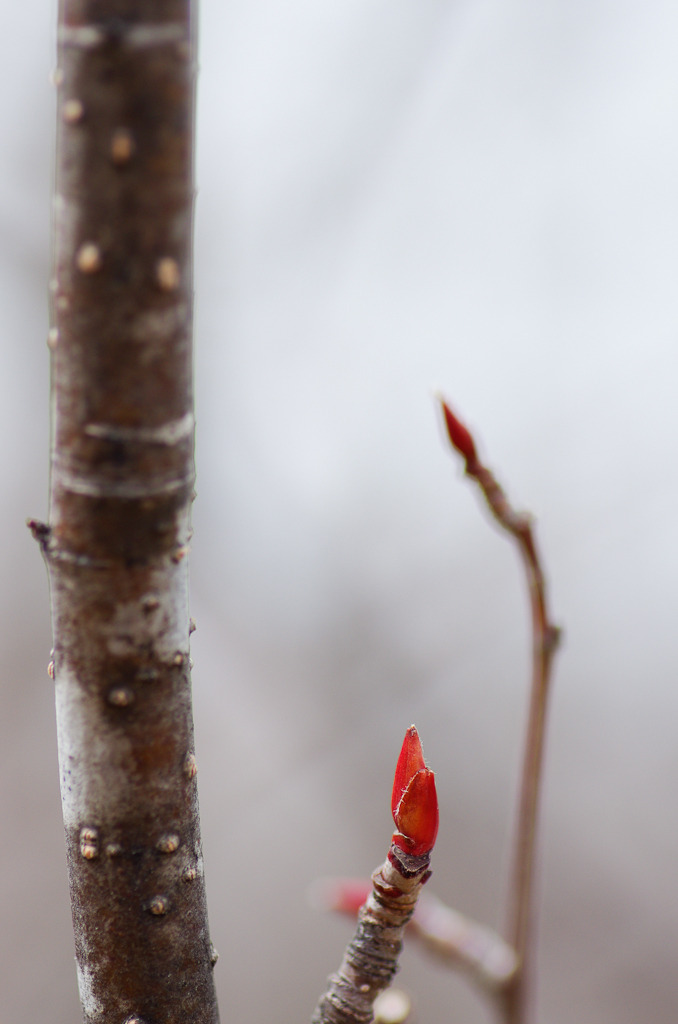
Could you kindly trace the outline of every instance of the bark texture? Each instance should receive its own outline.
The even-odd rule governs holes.
[[[190,0],[61,0],[59,13],[58,126],[52,307],[52,458],[49,526],[32,523],[46,558],[51,583],[59,760],[79,987],[87,1024],[215,1024],[218,1018],[212,975],[214,954],[209,940],[199,825],[190,682],[187,552],[194,485],[191,323],[192,259],[194,62]]]
[[[359,912],[356,933],[346,949],[342,963],[337,973],[329,976],[327,989],[320,999],[310,1024],[374,1024],[373,1004],[377,996],[390,985],[398,969],[398,960],[402,947],[404,930],[413,915],[422,886],[430,876],[430,853],[414,857],[405,853],[393,844],[386,862],[372,874],[372,890]]]

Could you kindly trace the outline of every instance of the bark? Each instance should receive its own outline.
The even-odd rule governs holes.
[[[209,940],[198,813],[190,683],[187,551],[194,484],[191,346],[194,64],[190,0],[61,0],[59,13],[58,126],[52,302],[52,452],[49,526],[31,523],[46,558],[51,586],[59,763],[80,995],[87,1024],[168,1023],[215,1024],[218,1017],[212,974],[215,956]]]

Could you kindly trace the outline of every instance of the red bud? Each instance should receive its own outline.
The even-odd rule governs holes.
[[[453,447],[463,456],[467,463],[472,463],[477,461],[477,456],[474,442],[471,434],[464,424],[456,417],[444,399],[440,399],[444,416],[445,424],[449,440]]]
[[[438,830],[439,818],[434,774],[429,768],[424,768],[413,777],[399,805],[394,818],[398,831],[393,838],[395,845],[406,852],[416,856],[430,852],[434,845]]]
[[[424,765],[423,753],[416,728],[412,726],[407,731],[396,769],[392,798],[392,813],[398,831],[393,835],[393,842],[403,851],[415,856],[420,856],[432,849],[437,835],[439,818],[434,773]]]
[[[394,817],[398,806],[413,776],[425,766],[422,747],[416,727],[412,724],[406,732],[397,764],[395,773],[392,793],[391,808]]]

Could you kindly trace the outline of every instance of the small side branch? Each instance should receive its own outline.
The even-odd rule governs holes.
[[[515,978],[518,962],[514,949],[493,930],[457,912],[430,894],[426,894],[417,906],[417,910],[410,925],[410,929],[426,949],[442,961],[463,971],[480,987],[493,994],[504,992]]]
[[[493,516],[500,526],[514,538],[521,556],[528,584],[531,612],[532,642],[532,673],[528,717],[519,794],[519,804],[513,851],[508,910],[507,937],[518,957],[518,969],[501,997],[505,1024],[524,1024],[526,1012],[526,996],[531,954],[531,922],[537,821],[543,760],[546,713],[553,658],[559,642],[560,632],[550,619],[547,602],[545,579],[534,535],[532,518],[527,514],[515,511],[491,471],[479,461],[473,439],[467,428],[459,421],[445,401],[440,399],[450,444],[465,458],[465,473],[478,484]]]

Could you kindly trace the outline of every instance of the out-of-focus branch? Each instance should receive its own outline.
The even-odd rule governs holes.
[[[465,473],[478,484],[494,518],[516,541],[527,578],[531,611],[532,641],[532,674],[527,727],[519,792],[518,816],[515,833],[508,905],[507,938],[518,956],[518,969],[502,995],[503,1018],[506,1024],[524,1024],[527,1013],[527,992],[532,952],[531,929],[537,820],[542,773],[546,712],[553,657],[559,642],[559,629],[551,621],[547,604],[545,579],[534,535],[532,518],[527,514],[515,511],[491,471],[481,463],[471,434],[441,397],[446,430],[451,444],[465,459]]]
[[[512,947],[493,930],[474,921],[455,911],[427,892],[420,896],[405,934],[418,941],[429,951],[447,965],[464,971],[481,987],[493,993],[502,992],[512,980],[517,968],[517,957]],[[313,903],[321,909],[336,911],[354,917],[369,894],[369,884],[362,879],[321,879],[313,886],[310,896]]]

